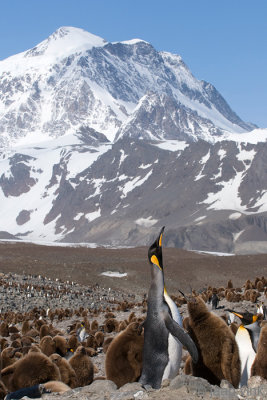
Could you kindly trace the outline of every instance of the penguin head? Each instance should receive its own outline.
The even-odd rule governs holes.
[[[240,318],[242,322],[242,325],[248,325],[253,323],[257,321],[259,317],[259,315],[251,313],[247,311],[243,312],[237,312],[231,309],[226,309],[224,310],[232,313]]]
[[[157,238],[153,244],[149,247],[148,252],[148,258],[151,265],[155,265],[161,270],[163,270],[162,248],[162,240],[164,229],[166,227],[163,227],[160,232]]]

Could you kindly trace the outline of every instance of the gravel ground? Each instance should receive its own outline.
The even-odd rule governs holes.
[[[81,307],[87,310],[89,322],[96,318],[103,331],[106,309],[113,311],[118,321],[123,321],[134,311],[137,317],[145,317],[145,311],[142,302],[150,284],[150,275],[146,248],[128,249],[101,249],[51,247],[20,243],[0,243],[0,297],[2,319],[5,312],[10,311],[25,313],[35,308],[41,310],[70,309],[74,311],[70,318],[65,317],[61,320],[53,319],[53,326],[61,331],[64,336],[68,336],[68,326],[83,319],[76,311]],[[179,289],[189,293],[192,288],[197,290],[213,286],[225,286],[231,277],[235,287],[241,287],[247,279],[254,280],[256,276],[267,276],[267,255],[221,257],[201,254],[175,249],[164,249],[164,259],[166,282],[169,294],[177,295]],[[61,395],[42,395],[49,400],[55,398],[108,400],[119,399],[187,399],[256,398],[260,400],[267,397],[265,382],[253,383],[251,387],[237,391],[228,386],[220,388],[212,386],[199,378],[185,376],[181,367],[180,375],[170,382],[165,382],[160,390],[145,390],[137,383],[129,384],[118,390],[111,381],[96,381],[88,386],[72,390]],[[222,298],[217,314],[222,315],[226,307],[240,310],[256,311],[256,305],[248,301],[231,303]],[[98,348],[96,356],[91,358],[98,371],[95,376],[105,376],[104,362],[105,358],[102,348]],[[123,277],[108,277],[100,274],[108,271],[127,275]],[[179,309],[184,318],[187,314],[187,307],[184,303]],[[123,302],[128,305],[124,311],[118,309]],[[116,336],[117,332],[105,333],[105,337]],[[261,300],[267,301],[262,293]],[[255,390],[261,390],[255,396]]]

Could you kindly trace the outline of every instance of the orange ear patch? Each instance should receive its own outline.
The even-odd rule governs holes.
[[[156,264],[161,271],[162,269],[159,264],[158,258],[154,255],[151,257],[151,261],[155,266]]]

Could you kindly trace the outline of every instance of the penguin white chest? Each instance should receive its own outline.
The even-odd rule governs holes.
[[[252,346],[252,345],[249,333],[248,333],[247,329],[242,326],[240,326],[236,334],[235,338],[238,346],[241,365],[241,377],[239,387],[241,387],[248,384],[247,383],[247,382],[251,375],[251,367],[254,361],[256,354]]]
[[[165,368],[163,375],[162,380],[167,379],[173,379],[178,373],[180,366],[182,354],[182,345],[176,338],[169,334],[168,341],[168,352],[169,360],[167,365]],[[176,305],[173,300],[169,297],[167,293],[164,293],[164,298],[170,308],[173,320],[177,322],[182,327],[182,319],[178,309]]]

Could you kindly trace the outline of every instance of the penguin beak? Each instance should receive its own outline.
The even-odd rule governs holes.
[[[158,247],[162,247],[162,240],[163,234],[165,227],[166,226],[163,226],[160,232],[159,236],[157,240],[158,240]]]
[[[190,300],[182,291],[178,289],[178,290],[180,293],[188,303]]]
[[[153,244],[150,247],[148,251],[148,255],[149,261],[150,263],[157,266],[161,271],[163,270],[162,253],[162,242],[163,234],[165,227],[163,227],[160,232],[157,238]]]

